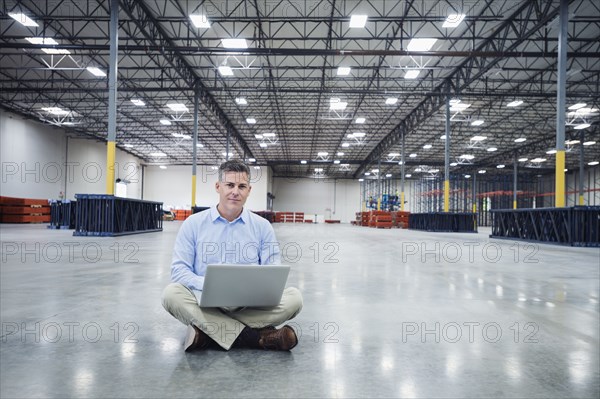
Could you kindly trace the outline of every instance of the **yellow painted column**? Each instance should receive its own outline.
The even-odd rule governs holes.
[[[196,203],[196,175],[192,175],[192,202],[191,200],[192,207],[195,207]]]
[[[513,200],[513,209],[517,209],[517,201],[515,200]]]
[[[106,194],[110,195],[114,195],[115,187],[115,163],[116,141],[107,141],[107,163],[106,168],[107,172],[106,185]]]
[[[404,211],[404,204],[405,200],[404,199],[405,193],[403,192],[401,192],[400,206],[400,210],[403,211]]]
[[[565,171],[564,173],[565,165],[565,150],[558,150],[556,153],[556,158],[555,181],[555,207],[565,207]]]
[[[450,184],[449,180],[445,180],[444,183],[444,212],[449,212],[449,204]]]
[[[377,209],[378,211],[381,210],[381,197],[378,197],[377,202]]]
[[[579,195],[579,205],[582,206],[584,205],[584,197],[583,195]]]

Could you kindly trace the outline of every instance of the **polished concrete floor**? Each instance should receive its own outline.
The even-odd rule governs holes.
[[[599,284],[600,250],[493,240],[488,239],[489,229],[482,228],[478,234],[429,233],[404,230],[380,230],[344,225],[275,225],[276,233],[292,270],[288,284],[302,289],[305,307],[293,324],[301,335],[299,346],[291,352],[267,352],[245,349],[183,353],[182,342],[186,328],[161,309],[160,293],[169,280],[171,252],[179,222],[170,222],[162,233],[109,238],[72,237],[72,231],[47,230],[44,226],[2,225],[0,374],[1,397],[343,397],[514,397],[525,398],[578,397],[597,398],[600,394],[599,351]]]

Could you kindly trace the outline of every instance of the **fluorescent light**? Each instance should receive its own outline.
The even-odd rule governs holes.
[[[233,76],[234,74],[232,69],[231,68],[231,67],[224,65],[222,65],[218,67],[218,69],[219,73],[223,76]]]
[[[500,169],[505,168],[505,165],[501,164],[500,164],[496,166],[499,170]]]
[[[481,174],[485,174],[486,172],[486,170],[479,170],[478,173]]]
[[[254,158],[249,158],[248,161],[249,162],[251,163],[256,162],[256,159]]]
[[[307,164],[307,161],[305,160],[301,160],[300,163],[303,164]]]
[[[446,135],[443,135],[441,136],[440,137],[441,140],[446,140]]]
[[[413,170],[416,172],[422,172],[422,169],[419,167],[418,167]]]
[[[261,134],[256,134],[253,136],[257,139],[263,139],[263,135]]]
[[[261,169],[261,167],[259,166],[254,166],[254,169],[257,170]]]
[[[42,51],[46,53],[46,54],[55,55],[66,55],[71,54],[70,51],[66,50],[66,49],[46,48],[42,48]]]
[[[470,160],[474,159],[474,155],[468,154],[463,154],[462,156],[461,154],[459,158],[463,159]]]
[[[321,157],[325,157],[328,156],[328,152],[318,152],[317,155]]]
[[[452,98],[454,99],[450,99],[449,103],[450,105],[454,105],[460,103],[461,101],[461,100],[457,98]]]
[[[429,51],[433,46],[437,40],[438,39],[432,38],[414,38],[408,43],[407,50],[410,51]]]
[[[469,140],[476,141],[482,141],[488,138],[485,136],[481,136],[477,135],[473,137]]]
[[[198,142],[196,145],[196,147],[202,148],[205,146],[203,144]]]
[[[450,166],[454,166],[453,167],[458,165],[458,163],[454,162],[450,163]]]
[[[268,137],[273,138],[271,137],[276,137],[276,133],[263,133],[263,137]]]
[[[518,138],[514,140],[514,142],[519,143],[523,142],[527,140],[526,138]]]
[[[553,149],[546,151],[546,154],[554,154],[558,151],[556,149]]]
[[[167,166],[163,165],[160,165],[159,168],[162,169],[167,169]]]
[[[38,27],[39,25],[34,21],[26,15],[22,13],[9,13],[8,15],[12,18],[14,19],[21,24],[25,26],[32,27]]]
[[[336,97],[332,97],[331,99],[330,97],[330,110],[344,110],[347,106],[347,102],[344,102],[340,101],[340,99]]]
[[[592,161],[588,163],[588,165],[593,166],[598,165],[600,162],[598,161]]]
[[[411,70],[407,70],[404,76],[405,79],[416,79],[420,73],[420,69],[409,69]]]
[[[465,110],[471,106],[471,104],[465,103],[459,102],[461,103],[456,103],[452,105],[451,104],[450,111],[453,112],[461,112]]]
[[[349,67],[338,67],[337,71],[337,75],[340,76],[346,76],[350,74],[351,68]]]
[[[45,107],[41,109],[43,110],[54,115],[61,116],[67,115],[71,112],[69,111],[61,109],[63,108],[57,107]]]
[[[135,147],[131,144],[123,144],[124,147],[128,148],[132,148]]]
[[[256,123],[256,119],[254,118],[247,118],[246,121],[248,124],[254,124]]]
[[[541,158],[537,157],[539,158],[535,158],[531,160],[531,162],[535,163],[539,163],[547,161],[546,160],[545,158]]]
[[[48,37],[27,37],[29,38],[24,38],[28,41],[33,44],[42,45],[58,45],[59,43],[52,38]]]
[[[398,99],[399,98],[390,98],[392,97],[385,99],[385,104],[388,105],[393,105],[397,103]]]
[[[166,155],[165,153],[161,152],[154,152],[149,154],[151,155],[149,156],[158,157],[165,157]]]
[[[371,172],[374,173],[379,173],[379,169],[372,169]]]
[[[365,180],[363,178],[359,178],[358,180],[359,182],[363,182]]]
[[[416,158],[418,155],[416,153],[412,153],[408,156],[411,158]]]
[[[106,73],[96,67],[87,67],[86,69],[91,73],[96,76],[99,77],[105,77],[106,75]]]
[[[366,123],[365,122],[366,119],[363,117],[358,117],[357,119],[356,117],[355,123],[360,124]]]
[[[236,38],[231,38],[229,39],[223,39],[221,40],[223,47],[228,48],[244,48],[242,49],[249,48],[247,44],[246,39]]]
[[[349,143],[345,142],[340,145],[344,148],[348,148],[350,145]]]
[[[596,141],[588,141],[583,143],[584,146],[588,146],[596,144]]]
[[[588,104],[584,103],[577,103],[573,105],[568,107],[569,110],[577,110],[586,106]]]
[[[387,176],[388,178],[393,176],[391,175],[393,174],[386,174],[386,178]]]
[[[130,101],[136,106],[145,106],[145,102],[139,99],[131,99]]]
[[[339,156],[343,156],[346,154],[343,152],[337,152],[337,154],[335,155]]]
[[[579,124],[575,126],[574,125],[574,129],[578,130],[585,129],[591,126],[591,124],[589,123],[581,123],[583,124]]]
[[[467,174],[463,176],[468,179],[469,177],[470,179],[471,175]]]
[[[524,162],[528,161],[528,158],[519,158],[518,161],[520,162]]]
[[[432,148],[432,145],[431,144],[427,144],[423,146],[423,149],[428,149]]]
[[[349,27],[352,28],[363,28],[366,24],[368,17],[367,15],[352,15],[350,20]]]
[[[240,98],[235,98],[235,102],[239,105],[247,105],[247,100],[245,98],[239,97]]]
[[[207,16],[203,14],[191,14],[189,17],[192,22],[196,28],[210,28],[210,23]]]
[[[580,140],[569,140],[564,142],[566,143],[564,144],[568,145],[572,145],[579,144],[580,142]]]
[[[495,147],[489,147],[491,148],[487,148],[488,153],[489,152],[493,152],[497,151],[497,148]]]
[[[438,173],[439,171],[439,169],[432,169],[428,171],[431,173]]]
[[[361,138],[365,137],[366,133],[362,132],[356,132],[352,133],[352,135],[354,138]]]
[[[258,145],[262,148],[266,148],[268,146],[267,143],[261,143]]]
[[[406,179],[407,178],[409,178],[413,175],[409,174],[405,174]]]
[[[442,26],[444,28],[454,28],[458,26],[464,19],[466,15],[464,14],[450,14],[445,21]]]
[[[587,108],[580,108],[575,111],[569,112],[568,113],[569,116],[584,116],[588,115],[592,113],[598,112],[598,109],[596,108],[591,108],[585,107]]]
[[[515,100],[507,104],[507,107],[516,107],[524,103],[523,102],[522,100]]]
[[[189,111],[185,104],[179,103],[170,103],[172,104],[167,104],[167,107],[171,109],[172,111],[177,112],[187,112]]]
[[[224,152],[223,151],[222,156],[226,157],[227,156],[232,157],[233,155],[233,153],[231,152],[228,153]]]
[[[166,119],[161,119],[160,122],[162,125],[168,126],[172,124],[170,120]]]
[[[333,163],[336,164],[340,164],[340,160],[334,160]]]
[[[484,120],[476,120],[471,123],[472,126],[479,126],[483,124],[484,124]]]
[[[400,156],[400,154],[395,152],[391,152],[393,153],[390,153],[389,152],[388,157],[396,157]]]
[[[318,173],[323,172],[323,168],[315,168],[314,171]]]

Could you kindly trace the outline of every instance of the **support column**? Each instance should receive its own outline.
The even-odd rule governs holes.
[[[555,207],[565,207],[565,117],[566,107],[566,74],[567,52],[568,6],[568,0],[560,0],[560,7],[558,47],[558,70],[557,93],[557,113],[556,148],[555,187]]]
[[[379,159],[378,164],[378,189],[377,206],[377,210],[381,210],[382,196],[383,196],[382,183],[381,174],[382,176],[381,163],[381,159]]]
[[[114,195],[115,189],[115,164],[116,142],[116,117],[117,95],[117,68],[118,60],[117,56],[118,52],[118,24],[119,0],[111,0],[110,5],[110,24],[109,28],[110,32],[109,75],[108,102],[108,123],[107,146],[107,161],[106,168],[107,172],[106,183],[106,194],[110,195]]]
[[[446,98],[445,117],[445,133],[446,137],[445,144],[445,158],[444,191],[444,212],[449,212],[450,179],[449,168],[449,160],[450,138],[450,99],[449,94]]]
[[[230,136],[230,127],[227,128],[226,146],[225,160],[227,161],[229,160]]]
[[[192,178],[192,197],[191,204],[192,208],[196,206],[196,202],[197,164],[197,154],[198,132],[199,103],[199,91],[197,83],[196,85],[194,95],[194,110],[193,133],[193,145]]]
[[[584,161],[584,146],[583,145],[585,137],[583,130],[580,133],[580,144],[579,175],[579,205],[582,206],[584,205],[584,174],[585,170]]]
[[[513,162],[513,209],[517,209],[517,183],[518,185],[517,179],[518,175],[517,174],[517,156],[515,152]]]
[[[402,139],[401,160],[401,188],[400,209],[402,211],[404,211],[405,195],[405,131],[402,135]]]

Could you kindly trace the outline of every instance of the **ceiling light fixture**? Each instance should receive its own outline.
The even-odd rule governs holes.
[[[474,155],[468,154],[462,154],[464,155],[460,155],[459,158],[463,159],[470,160],[474,159]]]
[[[485,174],[486,172],[486,170],[479,170],[478,173],[481,174]]]
[[[587,141],[583,143],[584,146],[588,146],[596,144],[596,141]]]
[[[528,161],[528,158],[519,158],[518,161],[520,162],[524,162]]]
[[[307,161],[305,160],[301,160],[300,163],[303,164],[307,164]]]
[[[484,120],[476,120],[471,123],[471,126],[479,126],[484,124]]]
[[[203,14],[193,14],[189,15],[190,19],[196,28],[201,28],[206,29],[211,27],[210,22],[207,16]]]
[[[71,54],[70,51],[66,50],[66,49],[46,48],[42,48],[42,51],[46,53],[46,54],[55,55],[67,55]]]
[[[575,126],[574,125],[574,129],[578,130],[585,129],[591,126],[591,124],[589,123],[581,123],[583,124],[579,124]]]
[[[438,39],[432,38],[414,38],[408,43],[407,50],[410,51],[429,51],[433,46],[437,40]]]
[[[185,104],[181,103],[169,103],[171,104],[167,104],[167,107],[171,109],[172,111],[177,112],[188,112],[189,110]]]
[[[329,153],[327,152],[319,152],[316,154],[320,157],[325,157],[329,155]]]
[[[385,104],[388,105],[393,105],[397,103],[398,99],[399,98],[390,98],[392,97],[385,99]]]
[[[412,153],[408,156],[411,158],[415,158],[419,155],[415,153]]]
[[[526,141],[528,139],[521,137],[523,138],[518,138],[514,140],[514,142],[519,143]]]
[[[493,152],[497,151],[497,148],[495,147],[489,147],[491,148],[487,148],[488,153],[489,152]]]
[[[332,97],[331,99],[330,97],[330,110],[344,110],[347,106],[347,102],[344,102],[340,101],[340,99],[336,97]]]
[[[42,110],[57,116],[64,116],[69,114],[71,112],[63,109],[59,107],[43,107]]]
[[[128,148],[132,148],[135,147],[131,144],[123,144],[124,147]]]
[[[100,69],[96,67],[87,67],[86,69],[95,76],[100,77],[105,77],[106,75],[106,73]]]
[[[427,145],[423,145],[423,149],[431,149],[432,147],[432,145],[430,144],[425,144]]]
[[[334,160],[333,163],[336,164],[340,164],[340,160]]]
[[[339,66],[337,70],[337,75],[340,76],[346,76],[350,74],[351,68],[349,67],[343,67]]]
[[[482,141],[487,139],[487,137],[485,136],[481,136],[477,135],[475,136],[474,136],[469,140],[474,141]]]
[[[248,46],[246,40],[247,39],[239,38],[230,38],[228,39],[222,39],[221,42],[224,48],[229,48],[245,49],[249,47]]]
[[[592,161],[588,163],[588,165],[593,166],[598,165],[600,162],[598,161]]]
[[[159,168],[165,170],[163,169],[167,169],[167,166],[163,165],[160,165]]]
[[[172,122],[170,120],[166,119],[162,119],[161,118],[160,123],[163,125],[167,126],[172,125]]]
[[[499,170],[500,169],[505,168],[505,165],[504,164],[500,164],[496,166]]]
[[[344,148],[348,148],[350,145],[349,143],[345,142],[340,145]]]
[[[419,76],[420,72],[420,69],[410,69],[405,72],[404,79],[415,79]]]
[[[507,107],[516,107],[524,103],[523,102],[522,100],[515,100],[507,104]]]
[[[588,104],[584,103],[577,103],[568,107],[569,110],[577,110],[586,106]]]
[[[335,155],[339,156],[343,156],[346,154],[343,152],[337,152],[337,154]]]
[[[351,28],[364,28],[366,24],[368,17],[367,15],[352,15],[350,19],[349,26]]]
[[[245,98],[241,97],[237,98],[235,98],[235,102],[239,105],[247,105],[247,100]]]
[[[266,148],[268,146],[267,143],[261,143],[258,145],[262,148]]]
[[[222,65],[218,67],[218,69],[219,73],[223,76],[232,76],[234,75],[233,71],[231,67],[224,65]]]
[[[145,102],[139,99],[131,99],[130,101],[136,106],[145,106]]]
[[[357,119],[356,117],[355,123],[358,124],[364,124],[366,119],[363,117],[358,117]]]
[[[26,40],[33,44],[42,45],[57,45],[60,44],[53,39],[54,38],[47,37],[30,37],[26,38]]]
[[[554,154],[558,151],[556,149],[552,149],[547,151],[546,150],[546,154],[552,155],[550,154]]]
[[[166,155],[165,153],[161,152],[154,152],[149,154],[151,155],[149,156],[156,157],[165,157]]]
[[[34,21],[26,15],[22,13],[8,13],[9,16],[14,19],[21,24],[28,27],[38,27],[39,25]]]
[[[247,118],[246,121],[248,124],[254,124],[256,123],[256,119],[254,118]]]

